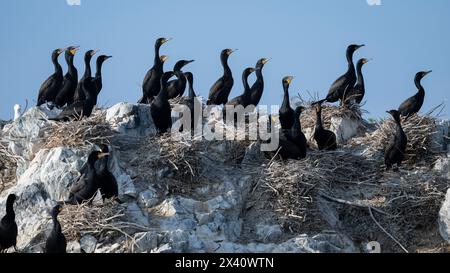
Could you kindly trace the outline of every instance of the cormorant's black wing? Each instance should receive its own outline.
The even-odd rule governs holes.
[[[224,87],[224,79],[222,78],[221,78],[215,82],[215,83],[211,88],[209,94],[208,99],[211,100],[215,101],[220,93]]]

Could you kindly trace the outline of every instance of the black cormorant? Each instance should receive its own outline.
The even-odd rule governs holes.
[[[316,123],[314,135],[314,139],[315,139],[318,146],[319,150],[336,150],[337,148],[336,135],[332,131],[324,129],[323,127],[322,120],[322,109],[321,104],[318,104],[314,107],[316,107]]]
[[[93,79],[92,76],[91,67],[90,63],[92,58],[98,51],[99,50],[90,50],[85,53],[84,61],[85,63],[85,72],[82,78],[81,78],[75,91],[74,100],[74,102],[81,101],[85,100],[85,92],[83,89],[86,85],[86,83],[91,83]]]
[[[262,97],[264,88],[264,81],[262,71],[263,68],[266,63],[270,61],[268,60],[270,59],[262,58],[257,63],[255,67],[256,71],[256,77],[257,77],[255,82],[251,88],[251,104],[255,106],[256,107],[259,103]]]
[[[96,61],[96,72],[95,76],[93,80],[95,86],[96,92],[96,93],[94,101],[94,105],[97,105],[97,99],[99,94],[102,89],[102,75],[101,71],[103,63],[108,59],[113,57],[112,56],[102,55],[98,57]]]
[[[294,77],[290,76],[286,76],[288,77],[283,78],[282,82],[284,91],[284,96],[282,104],[280,109],[279,110],[279,118],[282,130],[283,129],[285,129],[290,130],[294,124],[295,118],[295,112],[293,108],[292,108],[290,104],[289,87]]]
[[[353,60],[353,56],[355,51],[364,46],[365,45],[357,45],[353,44],[348,47],[346,53],[347,60],[348,64],[348,68],[347,72],[336,80],[332,85],[326,98],[323,100],[316,102],[315,104],[319,103],[328,102],[333,103],[343,99],[345,92],[350,88],[354,87],[357,79],[354,65]]]
[[[425,91],[421,83],[422,78],[423,78],[427,75],[433,71],[424,71],[416,74],[415,79],[415,84],[418,89],[418,92],[412,97],[403,102],[400,106],[398,110],[399,111],[401,116],[406,117],[405,121],[406,120],[411,116],[419,112],[423,104],[425,95]]]
[[[345,104],[351,104],[355,103],[357,104],[361,104],[365,94],[365,86],[364,77],[362,72],[362,68],[364,64],[368,63],[370,60],[365,58],[361,58],[357,63],[357,69],[356,67],[357,74],[357,81],[355,86],[351,89],[345,93],[344,105]]]
[[[228,103],[228,98],[234,83],[231,70],[228,64],[228,59],[231,54],[237,50],[228,49],[224,49],[221,53],[220,57],[224,72],[223,76],[218,80],[215,83],[211,88],[209,94],[208,98],[207,105],[220,105]]]
[[[198,124],[201,120],[202,116],[195,117],[195,109],[197,106],[200,111],[201,107],[201,102],[196,98],[197,96],[194,90],[193,85],[193,73],[189,72],[184,73],[188,83],[189,89],[188,97],[183,97],[183,99],[180,103],[185,105],[189,108],[191,115],[191,130],[193,134],[195,132],[194,131]]]
[[[404,158],[407,145],[407,137],[402,128],[400,117],[400,113],[396,110],[392,110],[387,112],[394,118],[396,125],[396,129],[395,133],[391,138],[389,143],[385,151],[385,161],[386,169],[389,170],[393,167],[394,164],[397,164],[397,168],[401,166],[401,164]]]
[[[39,92],[37,103],[37,106],[41,106],[43,104],[47,102],[51,102],[53,103],[61,88],[63,81],[63,71],[61,66],[58,62],[58,58],[61,53],[65,51],[65,49],[57,49],[53,51],[51,58],[55,68],[55,73],[50,76],[41,86]]]
[[[3,252],[7,250],[12,246],[17,251],[16,245],[18,230],[15,220],[14,203],[17,197],[13,194],[10,194],[7,199],[6,206],[6,215],[1,219],[0,226],[0,252]]]
[[[101,149],[102,153],[107,154],[107,155],[100,159],[99,158],[99,163],[97,171],[97,183],[101,193],[103,199],[109,199],[118,197],[118,185],[116,180],[113,174],[109,171],[108,167],[109,157],[109,149],[108,145],[101,145]]]
[[[155,51],[154,64],[152,68],[147,72],[144,78],[142,88],[143,92],[143,96],[138,103],[143,103],[147,104],[151,102],[155,96],[157,96],[160,90],[160,80],[163,74],[163,66],[168,57],[164,55],[160,57],[160,47],[172,39],[160,38],[155,41]]]
[[[183,96],[184,93],[186,88],[187,81],[185,76],[181,69],[188,64],[194,62],[194,60],[181,60],[176,63],[173,70],[174,74],[177,78],[176,80],[169,81],[167,86],[168,98],[171,99]]]
[[[226,103],[227,106],[235,106],[235,107],[239,105],[243,106],[244,108],[251,104],[251,89],[248,82],[248,78],[255,70],[255,68],[247,68],[243,71],[242,76],[242,80],[244,89],[243,94],[233,99]]]
[[[51,216],[52,216],[53,228],[49,236],[46,241],[46,245],[45,252],[48,253],[66,253],[66,249],[67,245],[66,239],[63,233],[62,234],[62,229],[57,217],[62,210],[62,205],[58,204],[52,209]]]
[[[63,83],[61,89],[56,97],[55,102],[56,106],[60,108],[66,105],[69,105],[73,103],[74,94],[77,87],[78,81],[78,72],[74,64],[74,57],[79,48],[78,46],[71,46],[66,49],[65,53],[65,57],[68,67],[68,71],[64,77]]]
[[[84,117],[90,117],[91,114],[95,105],[94,103],[97,93],[93,79],[94,78],[88,78],[79,83],[83,86],[80,88],[84,93],[84,100],[79,100],[70,105],[66,106],[60,114],[54,118],[49,118],[49,120],[58,121],[69,121],[74,119],[78,119]]]
[[[290,130],[282,129],[280,133],[279,145],[280,149],[279,154],[284,159],[295,159],[297,160],[305,158],[307,153],[307,142],[306,138],[301,129],[300,117],[305,108],[301,106],[296,108],[294,117],[295,119],[294,124]]]
[[[103,153],[99,151],[94,151],[89,154],[87,165],[87,169],[86,173],[82,175],[80,180],[71,188],[69,198],[65,203],[72,204],[80,204],[93,198],[99,188],[97,172],[96,171],[95,164],[97,160],[109,155],[108,153]]]
[[[165,72],[161,78],[161,89],[158,95],[154,99],[151,104],[151,115],[155,125],[160,133],[165,133],[170,129],[172,125],[171,112],[171,106],[168,100],[167,87],[167,81],[175,74],[172,72]]]

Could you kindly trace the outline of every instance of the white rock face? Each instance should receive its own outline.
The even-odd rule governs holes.
[[[450,243],[450,188],[447,193],[445,201],[443,204],[439,213],[439,227],[440,233],[444,240],[445,240]]]
[[[182,195],[170,194],[157,183],[168,175],[167,165],[151,170],[156,181],[148,181],[130,170],[129,159],[125,160],[126,151],[129,147],[112,148],[108,167],[115,177],[119,185],[119,197],[125,210],[123,220],[140,228],[127,230],[137,243],[132,248],[134,252],[160,253],[169,252],[257,252],[261,253],[280,252],[357,252],[352,242],[339,234],[299,235],[284,239],[284,232],[279,226],[262,224],[257,227],[254,242],[243,244],[239,241],[243,227],[242,215],[245,210],[248,197],[254,185],[254,177],[242,171],[240,167],[227,163],[230,158],[228,143],[222,142],[214,142],[209,147],[210,151],[208,159],[201,162],[208,171],[204,176],[209,181],[207,185],[199,186],[194,192]],[[8,190],[0,193],[0,208],[4,208],[7,195],[12,192],[19,196],[15,205],[16,219],[19,228],[18,247],[22,252],[43,252],[42,245],[51,228],[51,221],[49,213],[56,201],[66,200],[71,186],[77,179],[86,162],[87,152],[61,147],[50,149],[41,149],[41,131],[46,121],[39,119],[42,115],[46,117],[56,116],[57,111],[49,111],[42,108],[32,108],[16,121],[6,126],[3,131],[9,137],[10,150],[26,159],[17,172],[18,180],[17,184]],[[156,130],[150,115],[150,106],[120,103],[107,110],[106,118],[118,133],[118,138],[139,137],[156,134]],[[68,252],[78,253],[82,251],[88,253],[124,252],[124,246],[129,243],[124,236],[109,242],[84,233],[79,242],[68,242]],[[254,145],[245,151],[242,164],[253,161],[262,156],[258,145]],[[337,127],[344,142],[358,129],[350,123],[350,130],[343,125]]]

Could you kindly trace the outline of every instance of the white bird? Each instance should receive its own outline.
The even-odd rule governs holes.
[[[15,104],[17,105],[14,105],[14,121],[15,121],[20,118],[22,114],[21,111],[21,106],[19,104]]]

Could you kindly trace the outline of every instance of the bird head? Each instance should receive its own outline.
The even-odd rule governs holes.
[[[363,65],[373,60],[371,59],[363,58],[359,60],[358,63],[359,65]]]
[[[300,106],[296,107],[295,111],[297,115],[299,115],[305,111],[307,109],[303,106]]]
[[[17,198],[18,197],[14,194],[9,194],[7,199],[7,203],[10,204],[15,202]]]
[[[158,38],[156,41],[156,46],[158,47],[168,42],[174,38]]]
[[[391,110],[386,112],[391,115],[395,120],[399,121],[400,119],[400,112],[396,110]]]
[[[321,103],[319,103],[315,105],[316,114],[317,113],[321,113],[322,109],[322,107]]]
[[[262,69],[266,63],[267,64],[271,59],[272,58],[262,58],[260,59],[259,59],[256,65],[256,69]]]
[[[360,48],[366,46],[363,44],[360,45],[356,44],[351,44],[353,45],[349,45],[347,49],[347,52],[352,53],[353,53]]]
[[[57,217],[59,214],[63,209],[63,205],[61,204],[56,204],[58,205],[54,206],[51,212],[51,214],[53,217]]]
[[[70,46],[65,50],[67,55],[75,56],[74,55],[76,54],[80,47],[78,46]]]
[[[247,77],[253,73],[256,69],[251,67],[247,68],[246,68],[243,73],[244,77]]]
[[[417,73],[416,75],[416,79],[420,80],[421,79],[423,78],[432,72],[432,70],[428,70],[430,71],[422,71]]]
[[[194,60],[181,60],[177,62],[174,67],[174,71],[180,71],[182,68],[190,63],[194,62]]]

